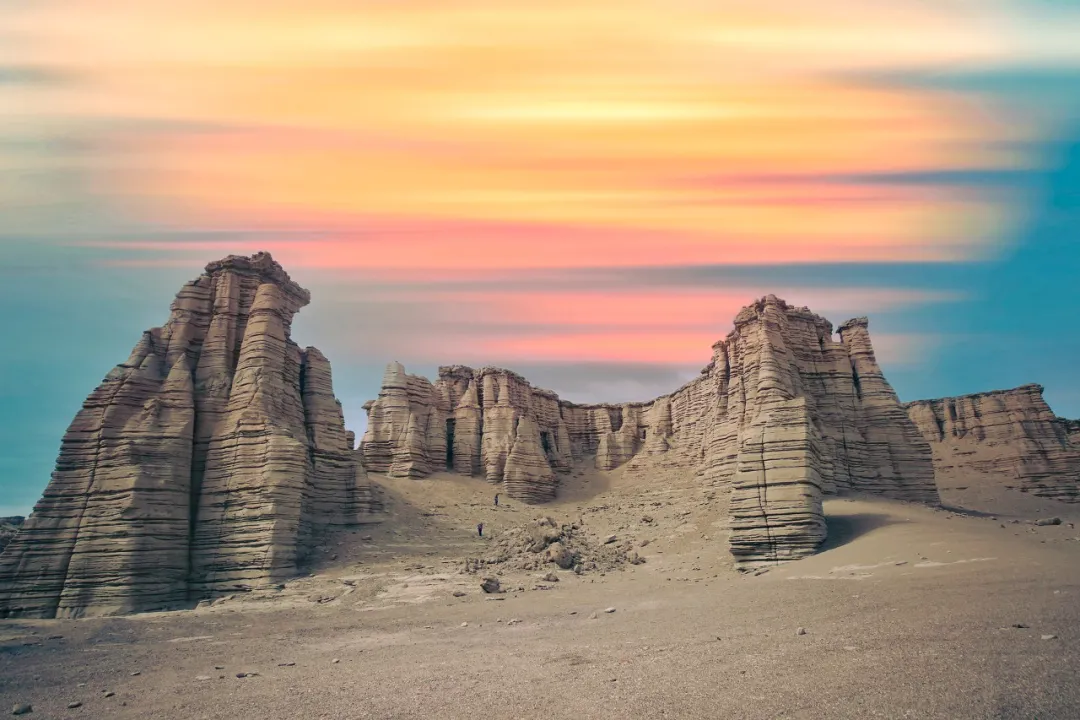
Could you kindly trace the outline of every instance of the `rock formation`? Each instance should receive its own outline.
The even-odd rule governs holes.
[[[26,518],[19,516],[10,516],[8,517],[0,517],[0,553],[16,534]]]
[[[216,594],[280,581],[294,573],[316,531],[353,525],[372,509],[372,494],[359,485],[356,459],[332,390],[329,363],[316,349],[301,350],[289,337],[293,315],[310,301],[308,292],[295,283],[267,253],[248,257],[231,256],[208,265],[203,275],[180,290],[165,326],[145,332],[126,362],[116,367],[86,401],[65,435],[52,479],[23,528],[0,557],[0,617],[74,617],[167,608]]]
[[[532,503],[554,498],[558,476],[588,457],[603,471],[626,465],[628,472],[646,472],[653,468],[678,468],[697,473],[707,484],[731,486],[731,548],[742,568],[799,557],[812,551],[826,537],[820,499],[825,492],[864,491],[898,499],[937,503],[930,447],[905,412],[876,362],[865,317],[841,325],[838,340],[827,320],[769,296],[740,311],[731,334],[713,347],[714,357],[698,378],[672,393],[647,403],[580,405],[562,401],[552,392],[535,388],[516,373],[496,368],[441,367],[436,383],[408,374],[398,362],[388,367],[378,399],[366,405],[370,421],[360,449],[366,469],[399,477],[421,477],[443,468],[504,484],[507,495]]]
[[[931,446],[938,481],[962,480],[965,485],[995,479],[1037,496],[1073,503],[1080,502],[1080,422],[1057,418],[1044,400],[1042,386],[1031,384],[1013,389],[910,403],[905,406],[909,415]]]

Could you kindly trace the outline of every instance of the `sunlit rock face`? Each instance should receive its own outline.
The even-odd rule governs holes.
[[[1043,387],[1030,384],[1013,389],[909,403],[904,407],[930,445],[939,482],[962,481],[965,485],[988,481],[1012,485],[1019,490],[1038,496],[1073,503],[1080,502],[1080,422],[1056,417],[1043,397]]]
[[[498,368],[441,367],[436,382],[407,374],[399,363],[389,365],[378,400],[369,403],[369,424],[360,451],[367,470],[399,477],[423,477],[438,469],[477,475],[504,486],[509,496],[533,503],[555,498],[558,475],[587,460],[603,471],[626,465],[627,473],[679,468],[699,475],[703,483],[731,488],[731,550],[741,568],[800,557],[813,551],[827,535],[820,502],[824,493],[860,491],[896,499],[938,503],[930,447],[883,376],[875,358],[865,317],[846,322],[835,336],[829,321],[770,295],[743,309],[735,319],[735,330],[713,347],[713,359],[696,379],[668,395],[646,403],[580,405],[560,400],[554,393],[534,387],[516,373]]]
[[[0,617],[73,617],[173,608],[196,599],[282,580],[294,572],[318,531],[354,525],[375,509],[373,497],[364,482],[333,391],[329,361],[315,348],[301,349],[289,338],[293,315],[309,302],[309,295],[266,253],[247,257],[231,256],[207,266],[204,274],[180,289],[166,325],[144,332],[127,361],[116,367],[87,399],[65,435],[52,479],[24,526],[0,556]]]

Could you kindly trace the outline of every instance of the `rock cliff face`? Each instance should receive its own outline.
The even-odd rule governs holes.
[[[315,531],[352,525],[373,509],[371,492],[359,485],[356,459],[332,390],[329,362],[315,349],[302,350],[289,338],[292,316],[310,301],[308,292],[295,283],[267,253],[248,257],[231,256],[207,266],[205,274],[179,291],[166,326],[145,332],[126,362],[116,367],[86,401],[65,435],[51,482],[22,529],[0,557],[0,617],[75,617],[166,608],[218,593],[279,581],[295,572]]]
[[[1038,496],[1073,503],[1080,503],[1080,422],[1057,418],[1043,398],[1042,386],[1031,384],[1014,389],[909,403],[906,410],[932,448],[935,467],[939,480],[963,480],[966,484],[988,479],[1014,484],[1019,490]]]
[[[628,472],[646,472],[653,468],[680,468],[697,473],[705,483],[731,486],[731,550],[744,569],[811,553],[826,535],[820,500],[824,492],[864,491],[904,500],[938,503],[929,447],[884,378],[874,356],[865,317],[841,325],[838,340],[829,321],[770,296],[740,311],[733,333],[713,347],[714,357],[698,378],[672,393],[650,402],[615,405],[580,405],[562,401],[552,392],[535,388],[514,372],[493,368],[441,367],[436,383],[409,374],[397,363],[389,365],[378,400],[368,404],[369,424],[360,450],[367,470],[399,477],[421,477],[439,468],[485,477],[490,483],[505,483],[506,494],[532,503],[554,498],[558,475],[587,458],[606,471],[626,464]]]
[[[20,516],[0,517],[0,553],[16,534],[26,518]]]

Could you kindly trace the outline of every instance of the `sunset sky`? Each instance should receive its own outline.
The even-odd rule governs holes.
[[[756,0],[555,0],[527,3],[510,0],[8,0],[0,12],[0,300],[7,317],[0,369],[0,514],[27,513],[48,480],[63,431],[87,394],[150,326],[162,324],[179,285],[225,254],[269,250],[314,297],[293,328],[298,343],[317,345],[330,357],[349,426],[363,430],[362,402],[376,395],[383,366],[392,359],[432,378],[439,363],[507,365],[572,400],[643,400],[671,390],[698,372],[742,305],[770,292],[839,322],[867,314],[880,360],[903,401],[1040,382],[1059,415],[1080,415],[1080,2],[1045,0]]]

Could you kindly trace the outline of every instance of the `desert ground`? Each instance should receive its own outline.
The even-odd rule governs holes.
[[[943,509],[873,499],[835,498],[826,502],[830,539],[818,555],[753,575],[734,572],[725,542],[727,494],[687,477],[579,471],[563,483],[556,503],[537,507],[506,500],[494,507],[495,488],[481,480],[442,473],[422,480],[370,478],[379,485],[386,511],[380,522],[326,539],[306,575],[275,589],[228,598],[197,610],[78,620],[0,621],[0,709],[32,704],[31,718],[443,718],[1080,718],[1080,509],[988,484],[942,486]],[[542,515],[578,526],[599,547],[614,533],[616,546],[633,547],[646,561],[587,571],[499,568],[502,594],[483,593],[480,574],[463,572],[466,558],[485,558],[500,534]],[[1036,526],[1032,520],[1059,517],[1061,525]]]

